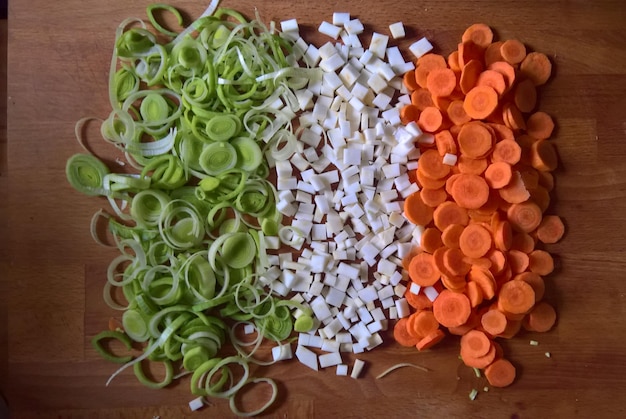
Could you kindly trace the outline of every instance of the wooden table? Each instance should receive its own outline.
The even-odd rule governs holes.
[[[332,20],[332,11],[348,11],[367,24],[367,29],[387,33],[389,23],[404,21],[410,37],[397,43],[406,50],[411,41],[426,35],[441,53],[449,53],[468,24],[484,20],[503,39],[516,37],[535,50],[547,53],[554,63],[554,77],[541,91],[540,107],[555,117],[559,128],[554,139],[561,159],[552,211],[566,219],[566,239],[548,249],[558,257],[558,271],[547,278],[547,300],[557,305],[559,325],[547,334],[524,333],[504,345],[509,356],[519,367],[519,379],[509,388],[481,392],[475,402],[468,399],[469,390],[485,385],[457,360],[458,341],[450,337],[435,350],[422,353],[390,343],[361,357],[369,364],[360,380],[336,376],[333,370],[314,372],[294,361],[256,370],[255,375],[273,377],[279,381],[280,398],[267,415],[275,417],[377,417],[612,418],[624,416],[626,408],[626,215],[626,34],[626,7],[622,1],[408,1],[281,2],[225,0],[222,4],[252,15],[256,5],[263,20],[297,18],[310,34],[322,20]],[[105,327],[111,314],[100,298],[107,264],[117,252],[97,246],[89,235],[89,217],[107,202],[82,196],[69,187],[64,174],[65,159],[81,149],[74,139],[74,121],[84,116],[108,115],[107,75],[116,25],[128,16],[143,17],[147,0],[69,0],[62,2],[34,0],[9,2],[8,69],[8,168],[0,174],[2,225],[0,301],[0,382],[15,418],[138,418],[225,417],[232,414],[222,399],[192,416],[186,404],[191,398],[186,381],[162,392],[144,388],[129,374],[122,375],[106,389],[103,384],[116,367],[98,358],[88,340]],[[378,381],[373,377],[396,362],[412,362],[431,368],[429,374],[407,368]],[[204,11],[205,1],[177,1],[189,21]],[[109,146],[101,145],[96,150],[106,154]],[[316,34],[309,39],[318,42],[325,39]],[[528,345],[535,338],[540,346]]]

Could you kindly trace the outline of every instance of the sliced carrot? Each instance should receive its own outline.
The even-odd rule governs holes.
[[[518,83],[515,88],[514,96],[514,100],[515,104],[520,111],[526,113],[530,112],[535,108],[537,101],[537,93],[535,85],[530,80],[526,79]]]
[[[538,170],[531,167],[519,167],[519,171],[522,177],[522,179],[526,187],[529,191],[538,187],[539,183],[539,179]]]
[[[500,50],[501,46],[504,42],[502,41],[496,41],[487,46],[484,55],[484,63],[488,66],[496,62],[504,62],[504,59],[501,54]]]
[[[524,202],[530,198],[530,194],[523,182],[521,175],[519,171],[514,171],[511,181],[508,185],[500,189],[499,188],[499,193],[503,200],[511,204]]]
[[[524,319],[523,324],[524,328],[530,331],[541,332],[547,332],[553,327],[556,322],[556,312],[553,306],[546,302],[543,301],[538,303]]]
[[[503,251],[496,249],[492,249],[487,255],[487,256],[491,262],[490,272],[494,275],[498,275],[505,269],[507,262],[506,257]]]
[[[516,140],[513,131],[509,128],[502,124],[490,123],[489,125],[495,133],[496,137],[496,143],[504,140]]]
[[[439,294],[433,303],[433,312],[438,322],[445,327],[453,327],[462,325],[467,321],[471,312],[471,306],[468,298],[464,294],[451,291],[446,289]]]
[[[417,122],[420,116],[420,111],[415,105],[411,104],[407,104],[400,109],[400,119],[402,124],[406,125],[412,122]]]
[[[465,293],[470,301],[471,307],[474,308],[478,306],[482,303],[483,299],[482,289],[480,287],[475,281],[470,281],[466,283]]]
[[[498,359],[488,366],[485,369],[484,373],[490,385],[494,387],[506,387],[514,382],[516,374],[516,370],[512,363],[505,359]]]
[[[565,227],[560,217],[556,215],[545,215],[541,223],[538,227],[536,231],[537,239],[544,243],[549,244],[553,244],[558,242],[563,236],[565,232]]]
[[[510,128],[515,131],[520,130],[524,130],[526,127],[524,117],[520,111],[514,103],[505,103],[502,108],[504,121],[506,125]]]
[[[490,341],[490,346],[488,352],[484,356],[478,357],[473,357],[467,354],[463,354],[463,347],[461,347],[461,357],[465,365],[469,367],[475,368],[482,369],[493,363],[496,358],[497,351],[493,341]]]
[[[480,60],[471,60],[465,64],[462,69],[459,81],[459,86],[462,93],[467,94],[472,88],[476,86],[479,77],[485,68]]]
[[[494,144],[494,139],[487,125],[480,122],[476,121],[467,123],[463,126],[459,132],[457,140],[461,153],[466,156],[474,159],[483,158],[491,151]]]
[[[554,271],[554,260],[552,256],[549,252],[540,249],[536,249],[529,253],[529,267],[530,271],[539,275],[548,275]],[[442,238],[443,240],[443,233]]]
[[[459,65],[462,67],[470,61],[473,60],[482,60],[484,53],[485,48],[477,44],[472,41],[466,41],[459,44],[458,43],[459,60]]]
[[[439,329],[439,324],[436,319],[432,311],[428,310],[424,310],[416,312],[411,316],[415,316],[415,321],[413,326],[417,334],[423,337],[427,336]]]
[[[418,88],[414,90],[411,94],[411,103],[417,107],[421,112],[428,107],[434,106],[434,103],[432,99],[432,96],[429,90],[425,88],[418,87]]]
[[[434,179],[439,179],[443,178],[449,174],[450,170],[450,166],[443,163],[441,157],[437,151],[433,149],[430,149],[421,154],[418,167],[421,172],[425,175]]]
[[[396,342],[402,346],[409,347],[415,346],[420,340],[409,334],[407,327],[408,322],[407,318],[401,318],[395,323],[393,331],[393,335]]]
[[[441,111],[437,107],[431,106],[426,108],[420,113],[418,121],[417,121],[419,126],[423,131],[431,133],[436,132],[442,125],[443,121],[443,117]]]
[[[552,143],[547,140],[538,140],[533,143],[531,149],[531,164],[535,169],[543,171],[554,171],[558,165],[558,157],[555,149]]]
[[[520,161],[522,150],[519,144],[515,140],[511,139],[512,140],[507,139],[497,142],[495,145],[491,157],[493,162],[505,162],[511,165],[515,165]]]
[[[504,42],[500,48],[500,52],[503,58],[510,64],[514,65],[518,64],[522,62],[526,56],[526,48],[524,44],[518,40],[514,39],[511,39]]]
[[[541,276],[535,273],[531,272],[522,272],[514,276],[512,280],[520,280],[525,282],[529,284],[533,289],[535,293],[535,302],[539,301],[543,298],[545,291],[545,282]]]
[[[538,140],[528,135],[524,134],[516,137],[516,141],[521,149],[521,155],[520,162],[526,165],[531,165],[531,150],[534,143],[538,141]]]
[[[441,238],[441,232],[438,228],[430,227],[424,230],[421,237],[420,246],[424,251],[432,254],[433,252],[443,245]]]
[[[453,71],[448,68],[438,68],[430,71],[427,77],[427,88],[433,96],[438,96],[445,97],[450,95],[456,87],[456,77]]]
[[[552,65],[549,59],[545,54],[538,52],[530,52],[520,64],[520,73],[525,77],[531,80],[536,85],[544,85],[550,77],[552,69]]]
[[[418,166],[418,168],[415,172],[417,182],[421,188],[435,189],[439,189],[443,187],[446,183],[447,179],[445,177],[438,179],[431,178],[431,177],[424,174],[424,169],[422,166]],[[441,157],[438,158],[441,159]]]
[[[535,303],[535,293],[531,285],[523,281],[510,281],[503,284],[500,289],[498,296],[498,308],[504,312],[507,312],[513,314],[523,314],[529,311]]]
[[[513,229],[521,232],[530,233],[538,227],[542,220],[543,215],[540,207],[535,202],[530,201],[519,203],[514,203],[507,209],[507,217]]]
[[[463,107],[463,100],[453,100],[448,106],[446,112],[448,117],[452,123],[458,126],[461,126],[467,122],[471,121],[471,117],[468,116]]]
[[[487,69],[496,71],[502,74],[506,83],[507,89],[508,91],[512,87],[516,79],[516,73],[515,68],[508,63],[504,61],[498,61],[486,64],[488,65]]]
[[[437,330],[428,335],[423,338],[415,345],[418,350],[425,350],[430,348],[438,343],[445,338],[445,334],[442,330],[438,329]]]
[[[530,199],[538,205],[542,212],[545,212],[549,207],[551,199],[549,191],[545,187],[541,186],[537,186],[537,187],[529,191],[531,196],[530,195]]]
[[[436,227],[442,231],[444,230],[450,225],[454,224],[467,225],[469,221],[469,217],[466,209],[461,207],[454,202],[450,201],[446,201],[435,209],[433,215],[433,220]]]
[[[405,215],[409,221],[416,225],[426,226],[433,218],[433,208],[426,205],[422,200],[419,192],[410,195],[405,199],[404,206],[404,211]]]
[[[513,234],[511,249],[519,250],[525,253],[529,253],[533,251],[535,247],[535,239],[530,235],[526,233],[522,232],[517,232]]]
[[[508,262],[514,275],[525,271],[528,267],[529,263],[529,259],[528,254],[517,250],[509,250],[507,258]]]
[[[488,268],[481,268],[477,266],[473,266],[467,276],[468,281],[472,281],[477,283],[481,289],[484,299],[490,300],[495,297],[496,289],[496,281],[493,275]]]
[[[431,189],[429,188],[423,188],[420,190],[421,198],[425,204],[432,207],[436,207],[447,200],[448,196],[444,188]]]
[[[470,41],[483,48],[487,48],[491,44],[493,40],[493,33],[491,29],[488,25],[481,23],[476,23],[469,26],[464,32],[461,39],[464,42]]]
[[[478,315],[476,310],[472,310],[468,319],[465,323],[459,326],[453,327],[448,327],[448,331],[453,335],[462,336],[469,331],[474,329],[480,326],[480,316]]]
[[[519,318],[511,318],[515,316],[508,313],[504,313],[507,318],[508,322],[507,321],[507,326],[504,332],[498,335],[497,337],[506,339],[510,339],[517,335],[520,330],[521,330],[523,321],[523,315],[514,315]]]
[[[488,86],[474,86],[467,94],[464,101],[464,109],[469,116],[475,119],[483,119],[490,115],[498,106],[498,94],[494,89]]]
[[[416,319],[419,312],[413,312],[407,319],[407,321],[406,328],[409,335],[419,340],[424,336],[420,334],[419,334],[415,326]]]
[[[432,286],[439,280],[441,273],[435,263],[433,255],[425,252],[421,252],[412,258],[408,268],[409,276],[412,281],[421,286]]]
[[[480,357],[486,355],[489,351],[491,347],[491,341],[487,335],[483,332],[477,330],[473,330],[468,332],[463,336],[461,338],[460,343],[461,347],[461,351],[468,355],[472,357]]]
[[[452,101],[451,97],[447,96],[437,96],[433,95],[432,99],[436,108],[441,111],[442,115],[442,122],[441,129],[447,129],[450,122],[446,118],[447,113],[447,109],[449,105]]]
[[[547,139],[551,136],[555,126],[554,122],[550,115],[542,111],[538,111],[529,116],[526,122],[526,130],[527,134],[539,140]]]
[[[511,180],[512,176],[512,172],[511,165],[505,162],[496,162],[489,165],[485,171],[484,176],[487,183],[491,188],[495,189],[499,189],[508,185]]]
[[[419,88],[415,78],[415,72],[414,70],[410,70],[406,72],[405,72],[403,76],[403,83],[409,92],[412,92]]]
[[[513,242],[513,234],[511,225],[508,220],[503,220],[498,222],[493,230],[494,244],[497,249],[503,252],[511,249]]]
[[[506,316],[500,311],[496,309],[490,309],[481,315],[481,324],[484,330],[492,336],[495,336],[505,332],[508,322]]]
[[[448,67],[456,73],[461,71],[461,67],[459,64],[459,59],[458,50],[453,50],[448,56],[447,61]]]
[[[479,224],[469,224],[460,235],[459,242],[460,250],[469,257],[474,258],[479,258],[483,256],[491,249],[492,243],[492,238],[490,232],[485,228]]]
[[[552,191],[554,188],[555,184],[554,177],[551,172],[545,171],[538,171],[539,179],[539,185],[544,187],[547,191]]]
[[[442,274],[441,279],[441,283],[443,287],[449,290],[457,292],[464,292],[466,286],[466,282],[464,276],[449,276],[445,274]]]
[[[488,159],[484,158],[475,159],[464,155],[460,155],[457,160],[457,164],[460,173],[466,174],[481,175],[485,171],[489,164]]]
[[[460,207],[471,209],[475,209],[479,208],[485,204],[489,197],[489,187],[484,179],[480,176],[469,174],[460,174],[457,180],[453,184],[451,188],[451,194],[453,198]]]
[[[421,293],[415,294],[410,291],[410,287],[408,287],[404,294],[404,298],[405,297],[409,305],[417,310],[426,310],[432,308],[432,302],[425,295]]]
[[[464,229],[464,225],[458,224],[448,224],[442,232],[441,237],[443,244],[447,247],[453,249],[459,249],[459,240],[460,236]]]
[[[429,53],[422,56],[416,61],[415,74],[416,81],[419,86],[425,88],[427,87],[427,78],[429,73],[433,70],[439,68],[446,68],[447,64],[445,58],[439,54]]]
[[[493,88],[498,94],[500,96],[504,94],[507,88],[507,84],[503,74],[497,71],[493,70],[485,70],[480,74],[476,83],[477,86],[488,86]]]
[[[457,154],[457,148],[456,143],[452,135],[449,130],[442,130],[435,134],[435,143],[440,156],[444,156],[446,154]]]
[[[443,263],[449,272],[456,276],[465,276],[471,269],[472,265],[465,260],[465,256],[463,252],[459,249],[451,248],[447,248],[443,254]]]

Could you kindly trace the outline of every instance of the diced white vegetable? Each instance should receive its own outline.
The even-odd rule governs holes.
[[[391,34],[394,39],[397,39],[405,37],[405,30],[404,26],[402,22],[397,22],[390,25],[389,24],[389,29]]]
[[[336,26],[326,21],[323,21],[318,28],[318,31],[321,33],[331,37],[338,40],[341,29],[339,26]]]
[[[410,289],[410,292],[416,295],[419,294],[420,290],[421,290],[421,286],[413,282],[412,282],[409,289]]]
[[[293,19],[285,20],[286,21],[281,21],[280,26],[281,24],[281,30],[284,32],[295,32],[299,31],[299,26],[296,18]]]
[[[433,45],[424,37],[417,41],[412,44],[409,49],[413,54],[416,58],[419,58],[433,49]]]
[[[360,375],[365,365],[365,362],[359,359],[355,359],[352,370],[351,377],[352,378],[357,379]]]
[[[314,352],[307,348],[303,346],[298,345],[295,354],[299,361],[303,364],[312,369],[316,371],[318,370],[318,357]]]
[[[401,299],[396,300],[395,304],[397,312],[399,318],[403,318],[408,316],[410,313],[410,311],[408,303],[405,298],[401,298]]]
[[[336,370],[336,375],[339,376],[347,376],[348,374],[348,365],[344,364],[338,364]]]
[[[204,405],[204,399],[201,395],[201,397],[199,397],[190,401],[189,403],[189,407],[191,411],[196,411],[203,407]]]
[[[319,358],[320,368],[324,368],[341,364],[342,362],[341,354],[338,350],[337,352],[332,352],[320,355]]]
[[[346,23],[350,21],[350,13],[346,12],[334,12],[333,15],[333,24],[338,26],[342,26],[346,24]]]
[[[288,344],[282,344],[272,348],[272,352],[273,360],[275,361],[279,361],[291,359],[293,358],[293,354],[291,346]]]
[[[432,302],[437,298],[439,294],[437,290],[433,287],[431,286],[429,286],[422,289],[427,298]]]
[[[344,22],[344,27],[349,34],[357,34],[357,35],[363,32],[364,30],[364,25],[357,19],[352,19],[345,23]]]
[[[372,36],[369,47],[369,49],[373,54],[379,58],[384,58],[389,38],[387,35],[382,34],[374,32]]]
[[[456,165],[457,161],[457,155],[448,153],[446,153],[443,158],[443,163],[447,165],[452,166]]]

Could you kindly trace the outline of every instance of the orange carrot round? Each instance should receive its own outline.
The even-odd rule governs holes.
[[[543,250],[537,249],[529,253],[529,268],[531,272],[541,275],[548,275],[554,271],[554,260],[551,254]],[[443,233],[442,235],[442,241],[443,239]]]
[[[523,326],[529,331],[542,332],[547,332],[553,327],[556,322],[556,312],[553,306],[546,302],[539,302],[526,317],[523,322]]]
[[[497,71],[493,70],[484,70],[478,77],[476,84],[478,86],[488,86],[493,88],[498,94],[500,96],[504,94],[507,88],[507,84],[503,74]]]
[[[438,329],[423,338],[415,345],[418,350],[425,350],[430,348],[438,343],[445,338],[445,334],[442,330]]]
[[[433,70],[439,68],[446,68],[447,64],[445,58],[439,54],[429,53],[422,56],[416,61],[415,74],[416,81],[419,86],[425,88],[427,87],[427,78],[429,73]]]
[[[464,226],[460,224],[449,224],[442,232],[441,238],[444,245],[445,246],[452,249],[459,249],[459,240],[460,236],[464,229]]]
[[[474,159],[485,157],[491,150],[494,144],[494,140],[486,125],[480,122],[469,122],[464,125],[459,132],[457,140],[461,153],[466,156]]]
[[[459,86],[463,94],[467,94],[472,88],[476,86],[478,79],[484,68],[483,63],[479,60],[471,60],[465,64],[462,69],[459,81]]]
[[[491,29],[488,25],[481,23],[476,23],[469,26],[464,32],[462,36],[462,42],[466,42],[470,41],[479,46],[483,48],[487,48],[491,44],[493,40],[493,33]]]
[[[490,385],[494,387],[506,387],[514,382],[516,374],[516,369],[511,363],[511,362],[505,359],[498,359],[488,366],[485,369],[484,373]]]
[[[421,237],[420,246],[424,251],[432,254],[434,251],[443,245],[441,238],[441,232],[438,228],[430,227],[424,230]]]
[[[414,70],[410,70],[406,72],[405,72],[403,76],[403,83],[409,92],[412,92],[419,88],[415,78],[415,72]]]
[[[488,66],[496,62],[504,62],[504,59],[501,54],[500,50],[501,46],[504,42],[502,41],[495,41],[486,47],[484,57],[484,63]]]
[[[410,347],[415,346],[419,340],[408,333],[407,326],[408,321],[407,318],[401,318],[395,323],[393,331],[393,335],[396,342],[398,342],[401,346]]]
[[[484,313],[481,317],[481,324],[484,330],[491,335],[494,336],[504,333],[508,322],[506,316],[500,311],[496,309],[490,309]]]
[[[500,49],[501,54],[504,59],[509,63],[513,65],[521,63],[526,56],[526,49],[523,43],[515,39],[511,39],[504,42]]]
[[[485,171],[489,164],[488,160],[485,158],[481,158],[475,159],[462,154],[458,157],[457,161],[457,165],[460,173],[465,174],[481,175]]]
[[[512,278],[512,280],[524,281],[530,285],[535,293],[535,302],[539,301],[543,298],[545,291],[545,282],[541,276],[535,273],[526,271],[519,273]]]
[[[511,165],[515,165],[520,161],[522,150],[520,146],[516,141],[511,139],[512,140],[503,140],[496,143],[493,150],[492,157],[492,161],[496,162],[500,161],[505,162]]]
[[[471,306],[468,298],[464,294],[458,293],[448,290],[442,290],[433,303],[433,312],[438,322],[445,327],[455,327],[464,324],[469,318],[471,311]]]
[[[439,280],[441,273],[437,267],[434,260],[433,255],[425,252],[421,252],[412,258],[408,268],[410,280],[421,286],[432,286]]]
[[[445,97],[450,95],[456,87],[456,76],[452,70],[448,68],[438,68],[430,71],[427,77],[427,88],[433,96],[438,96]]]
[[[467,122],[471,121],[471,117],[468,116],[463,107],[463,100],[456,100],[451,102],[446,111],[448,117],[452,123],[458,126],[461,126]]]
[[[526,122],[526,130],[527,134],[539,140],[547,139],[551,136],[555,126],[553,121],[551,117],[546,112],[538,111],[529,116]]]
[[[464,208],[471,209],[476,209],[481,207],[488,201],[489,195],[489,187],[484,179],[480,176],[469,174],[460,174],[458,178],[452,186],[451,195],[458,205]]]
[[[479,258],[483,256],[491,249],[492,243],[492,237],[489,231],[479,224],[469,224],[460,235],[459,242],[460,250],[469,257],[474,258]]]
[[[499,189],[504,187],[508,185],[512,178],[512,171],[511,167],[508,163],[504,162],[495,162],[490,164],[485,171],[484,176],[487,183],[491,188],[495,189]]]
[[[480,357],[486,355],[489,351],[491,347],[491,341],[485,333],[478,330],[471,330],[461,337],[460,343],[461,347],[461,351],[472,357]]]
[[[431,93],[425,88],[418,87],[418,88],[414,90],[411,94],[411,103],[417,107],[421,111],[428,107],[434,106],[434,102],[433,102]]]
[[[538,52],[530,52],[520,64],[520,73],[525,77],[531,80],[536,85],[540,85],[545,84],[551,75],[552,65],[549,59],[545,54]]]
[[[434,208],[447,200],[448,196],[444,188],[431,189],[429,188],[423,188],[420,190],[421,198],[425,204]]]
[[[469,217],[466,209],[461,207],[454,202],[450,201],[447,201],[436,207],[433,213],[433,220],[436,227],[442,231],[446,229],[449,225],[454,224],[467,225],[469,221]]]
[[[421,129],[424,131],[432,133],[437,131],[441,126],[443,122],[443,118],[440,110],[433,106],[431,106],[424,109],[420,114],[417,122]]]
[[[523,281],[510,281],[503,284],[498,295],[498,306],[502,311],[514,314],[522,314],[528,312],[533,306],[535,302],[535,293],[532,287],[527,283]]]
[[[498,106],[498,94],[494,89],[488,86],[476,86],[467,93],[464,102],[464,109],[469,116],[475,119],[483,119],[490,115]]]
[[[521,203],[515,203],[510,206],[507,211],[507,217],[514,230],[527,233],[530,233],[538,227],[542,220],[543,215],[540,207],[536,203],[529,201]]]
[[[538,239],[542,242],[548,244],[553,244],[559,241],[563,236],[565,232],[565,227],[560,217],[556,215],[545,215],[541,223],[538,227],[536,233]]]

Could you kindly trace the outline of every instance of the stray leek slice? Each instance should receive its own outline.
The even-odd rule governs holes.
[[[130,309],[125,311],[122,317],[122,323],[125,331],[128,336],[132,339],[137,342],[144,342],[148,340],[149,336],[149,332],[147,324],[143,316],[139,312],[135,310]]]
[[[249,137],[237,137],[230,142],[236,150],[238,158],[237,166],[241,169],[250,172],[255,171],[260,165],[263,159],[262,151],[256,141]]]
[[[148,189],[138,193],[133,197],[130,210],[131,211],[131,215],[138,225],[153,226],[157,226],[163,210],[171,200],[167,194],[161,191],[153,189]]]
[[[168,11],[174,15],[177,20],[178,25],[183,26],[183,20],[182,16],[178,10],[172,6],[166,4],[156,3],[148,6],[146,11],[150,22],[156,30],[164,34],[173,37],[177,37],[178,33],[165,29],[156,19],[154,15],[154,11],[159,9]]]
[[[103,186],[103,179],[109,173],[109,169],[103,162],[93,155],[83,154],[78,153],[69,158],[66,164],[66,176],[69,182],[74,188],[80,192],[91,196],[102,195],[106,195],[107,193]]]
[[[197,369],[211,357],[209,351],[205,347],[201,346],[196,346],[188,350],[187,350],[183,357],[183,366],[186,370],[190,371],[194,371]]]
[[[237,163],[237,153],[234,147],[230,144],[226,142],[217,142],[208,145],[203,150],[200,156],[199,162],[204,171],[210,175],[218,175],[234,168]]]
[[[253,238],[247,233],[237,232],[239,233],[234,233],[224,241],[221,249],[221,253],[227,265],[233,268],[238,269],[243,268],[251,264],[255,257],[257,249]]]
[[[135,363],[133,366],[134,372],[139,381],[144,385],[150,388],[157,389],[162,388],[168,385],[172,382],[174,374],[173,373],[173,368],[172,364],[170,360],[164,360],[161,362],[165,368],[165,375],[162,381],[158,382],[154,381],[146,376],[141,362]]]
[[[265,411],[267,408],[273,404],[277,397],[278,392],[278,388],[274,380],[267,378],[255,378],[248,381],[245,385],[254,384],[265,382],[271,387],[272,391],[271,395],[265,404],[259,408],[253,411],[248,412],[244,412],[239,409],[236,404],[236,394],[229,398],[229,404],[231,409],[234,414],[240,417],[250,417],[258,415]]]
[[[312,317],[308,315],[302,315],[298,317],[294,323],[294,329],[296,332],[303,333],[310,331],[314,324],[314,321]]]
[[[132,349],[131,341],[128,336],[123,333],[116,331],[104,331],[93,337],[91,343],[95,350],[104,358],[109,361],[117,363],[126,363],[133,359],[131,355],[121,357],[112,354],[102,346],[102,341],[106,339],[114,339],[120,341],[128,350]]]
[[[221,115],[216,115],[211,118],[206,125],[206,134],[214,141],[226,141],[237,135],[241,129],[241,122],[236,116],[229,114],[225,114]]]

